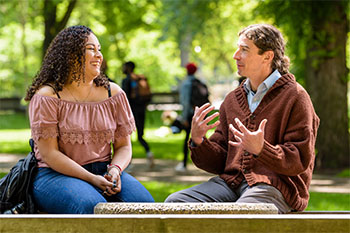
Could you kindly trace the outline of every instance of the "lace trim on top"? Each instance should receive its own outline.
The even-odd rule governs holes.
[[[131,135],[133,131],[137,130],[136,129],[134,118],[131,118],[127,123],[123,125],[119,125],[116,131],[115,132],[115,139],[125,137]]]
[[[57,138],[59,136],[58,132],[57,127],[53,127],[37,128],[33,128],[32,126],[31,133],[32,131],[32,136],[34,141],[38,141],[41,138],[45,139],[52,138]]]
[[[105,130],[101,131],[97,131],[93,132],[94,131],[80,132],[60,132],[60,138],[64,144],[70,143],[73,144],[77,143],[80,144],[88,144],[92,143],[95,144],[99,144],[110,143],[114,138],[114,131],[112,130]]]
[[[100,131],[70,132],[62,132],[58,133],[57,127],[33,128],[32,129],[32,135],[34,140],[37,141],[41,138],[46,139],[51,138],[55,138],[60,137],[60,140],[65,144],[69,143],[74,144],[76,143],[81,144],[91,144],[89,143],[98,144],[111,143],[115,139],[125,137],[131,134],[135,129],[135,124],[133,120],[130,120],[127,124],[119,126],[117,130],[115,131],[111,129]]]

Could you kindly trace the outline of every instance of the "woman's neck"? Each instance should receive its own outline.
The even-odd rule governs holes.
[[[76,82],[74,81],[70,83],[67,83],[63,88],[67,90],[70,96],[77,102],[86,102],[90,99],[89,98],[91,95],[92,90],[94,86],[93,80],[89,81],[91,82],[82,82],[84,81]]]

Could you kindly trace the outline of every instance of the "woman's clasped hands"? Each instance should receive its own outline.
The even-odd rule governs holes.
[[[100,175],[95,175],[93,180],[91,183],[103,191],[103,195],[111,196],[116,194],[120,192],[121,190],[121,183],[120,174],[121,176],[119,169],[113,167],[109,169],[108,168],[108,172],[102,176]]]

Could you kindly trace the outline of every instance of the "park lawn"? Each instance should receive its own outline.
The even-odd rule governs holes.
[[[149,143],[152,150],[158,159],[163,159],[182,160],[182,153],[183,141],[185,136],[184,132],[175,135],[168,132],[169,128],[163,125],[160,119],[161,112],[147,112],[147,116],[145,132],[145,137]],[[30,132],[28,118],[23,114],[16,113],[0,112],[0,153],[28,154],[30,149],[28,142],[30,136]],[[337,211],[346,210],[350,211],[350,194],[330,193],[321,193],[311,192],[309,204],[306,210],[311,211]],[[150,191],[156,202],[163,202],[169,194],[193,186],[189,184],[162,182],[149,181],[141,183]],[[136,132],[132,134],[133,158],[145,158],[145,152],[137,140]],[[348,177],[349,170],[341,175]],[[6,173],[0,173],[0,178],[6,175]]]

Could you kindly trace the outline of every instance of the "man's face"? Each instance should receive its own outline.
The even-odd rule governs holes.
[[[242,34],[239,38],[238,42],[237,44],[238,48],[235,52],[233,57],[236,61],[239,76],[243,76],[251,79],[258,78],[259,78],[262,73],[263,69],[266,69],[266,66],[263,66],[263,60],[264,56],[258,54],[259,49],[258,48],[253,42],[253,41],[249,39],[244,35]]]

